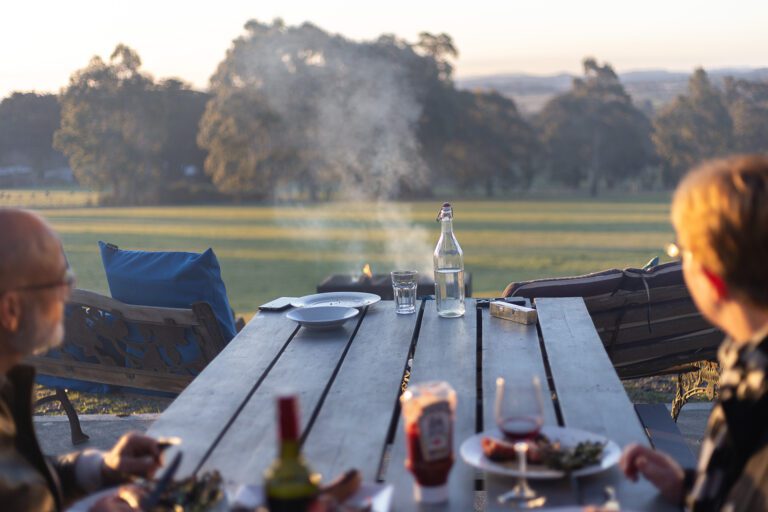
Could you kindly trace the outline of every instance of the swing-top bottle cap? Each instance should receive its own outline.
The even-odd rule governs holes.
[[[444,217],[450,219],[452,215],[452,208],[449,202],[444,202],[440,210],[436,219],[439,223]]]

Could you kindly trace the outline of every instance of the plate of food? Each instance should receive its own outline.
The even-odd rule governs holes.
[[[621,449],[615,442],[603,436],[577,429],[545,425],[535,439],[529,441],[528,460],[526,477],[537,479],[559,479],[569,474],[578,477],[599,473],[617,464],[621,455]],[[463,442],[460,449],[461,457],[466,463],[478,469],[491,473],[510,476],[519,476],[518,464],[513,442],[508,441],[497,428],[474,435]]]
[[[326,293],[320,293],[301,297],[291,302],[291,305],[298,308],[306,307],[329,306],[333,306],[353,308],[358,308],[374,304],[380,301],[381,297],[375,294],[359,292],[330,292]]]
[[[191,477],[170,483],[162,494],[157,506],[150,512],[178,510],[201,512],[227,512],[231,510],[255,510],[265,505],[263,487],[259,485],[240,485],[230,482],[224,483],[216,470],[197,478]],[[319,497],[321,504],[317,509],[325,512],[390,512],[394,486],[386,484],[364,483],[360,471],[352,469],[341,475],[332,482],[321,487]],[[67,512],[87,512],[100,498],[120,492],[120,488],[113,487],[91,495],[75,503]],[[141,482],[139,486],[150,492],[154,482]]]
[[[333,329],[341,326],[345,323],[359,314],[359,310],[352,307],[326,306],[318,306],[292,310],[286,314],[287,318],[296,322],[302,326],[311,329],[320,330]]]
[[[160,496],[157,505],[149,512],[175,510],[178,506],[183,510],[211,512],[225,512],[229,510],[225,486],[218,471],[206,472],[197,478],[193,476],[170,482]],[[122,492],[120,487],[109,488],[88,496],[72,505],[66,512],[86,512],[101,498]],[[152,481],[137,481],[134,485],[144,489],[147,493],[151,492],[156,482]]]

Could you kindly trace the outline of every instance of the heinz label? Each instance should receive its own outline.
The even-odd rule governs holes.
[[[450,457],[452,453],[452,418],[450,406],[448,401],[439,401],[429,405],[424,408],[418,421],[420,434],[420,445],[424,461],[432,461],[444,459]]]

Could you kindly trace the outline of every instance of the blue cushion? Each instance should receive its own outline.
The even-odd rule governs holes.
[[[112,297],[128,304],[161,307],[190,308],[194,302],[205,302],[210,305],[220,326],[225,343],[231,340],[236,333],[234,320],[217,258],[211,248],[201,254],[184,252],[159,252],[122,250],[113,245],[99,241],[101,255]]]

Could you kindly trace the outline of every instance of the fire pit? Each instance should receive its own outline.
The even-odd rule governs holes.
[[[317,293],[346,291],[374,293],[380,296],[384,300],[393,300],[393,293],[390,275],[386,274],[355,275],[345,274],[332,274],[317,285]],[[435,284],[433,279],[420,273],[417,285],[417,296],[421,297],[435,294]],[[465,293],[467,297],[471,297],[472,291],[472,280],[471,273],[465,271],[464,277],[465,283]]]

